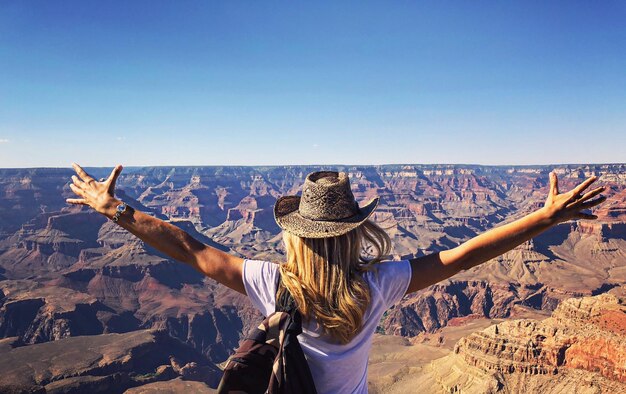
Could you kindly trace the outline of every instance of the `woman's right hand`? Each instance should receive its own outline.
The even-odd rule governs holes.
[[[72,174],[72,179],[73,183],[70,183],[70,187],[73,192],[81,198],[70,198],[66,199],[67,203],[79,205],[87,205],[103,215],[110,217],[112,208],[114,213],[115,206],[119,201],[114,198],[115,183],[123,168],[121,165],[117,165],[112,171],[108,178],[97,181],[83,170],[77,163],[71,163],[78,176]]]
[[[550,188],[548,196],[543,208],[547,212],[549,217],[555,224],[574,219],[597,219],[596,215],[583,212],[581,211],[588,209],[601,203],[606,200],[606,196],[601,196],[593,200],[589,200],[606,189],[603,185],[582,195],[580,194],[592,183],[598,178],[595,175],[587,179],[573,189],[565,193],[559,193],[558,188],[558,181],[555,171],[550,172]]]

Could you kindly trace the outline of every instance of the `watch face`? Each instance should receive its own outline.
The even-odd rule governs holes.
[[[126,207],[126,205],[125,204],[121,204],[117,206],[117,211],[120,212],[124,212],[124,211]]]

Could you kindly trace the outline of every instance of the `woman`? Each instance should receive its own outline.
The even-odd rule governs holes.
[[[543,207],[515,221],[490,230],[467,241],[455,248],[408,260],[382,262],[392,248],[389,236],[369,218],[378,203],[378,197],[361,206],[354,199],[347,174],[343,172],[325,171],[311,173],[306,178],[301,196],[283,196],[276,201],[274,212],[276,221],[282,229],[287,255],[287,262],[279,265],[264,261],[237,257],[199,242],[178,227],[133,209],[114,197],[115,183],[123,167],[118,164],[108,178],[95,181],[79,165],[72,163],[78,177],[73,174],[71,188],[80,198],[67,199],[67,203],[87,205],[111,219],[152,246],[175,259],[186,263],[219,282],[249,297],[254,305],[265,315],[274,312],[276,281],[279,272],[282,283],[292,294],[305,321],[299,340],[308,362],[318,393],[367,393],[367,362],[373,334],[384,311],[406,295],[445,279],[497,256],[528,240],[558,223],[572,219],[596,219],[596,215],[580,212],[604,201],[604,196],[590,200],[603,191],[604,186],[581,194],[597,177],[590,177],[567,193],[559,193],[555,172],[550,173],[550,191]],[[365,247],[373,248],[372,258],[365,258],[361,254]]]

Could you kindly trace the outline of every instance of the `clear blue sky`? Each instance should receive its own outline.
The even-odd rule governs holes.
[[[391,1],[369,2],[145,1],[0,1],[0,167],[69,167],[72,160],[84,166],[187,165],[377,164],[402,163],[543,164],[626,162],[626,1],[413,2]]]

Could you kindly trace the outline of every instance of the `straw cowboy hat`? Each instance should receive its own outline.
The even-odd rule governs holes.
[[[344,172],[328,171],[319,171],[311,173],[306,177],[301,195],[282,196],[276,202],[274,208],[274,216],[277,223],[283,230],[298,236],[308,238],[322,238],[342,235],[357,227],[370,216],[378,205],[379,198],[377,197],[368,202],[362,207],[356,202],[350,187],[348,174]]]

